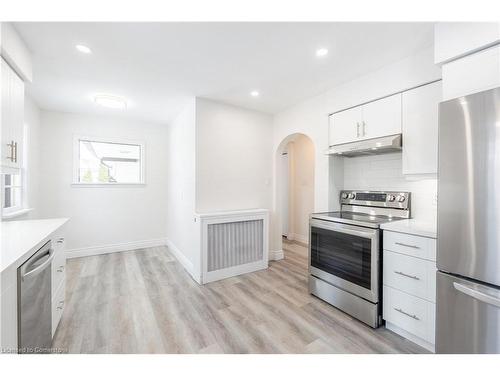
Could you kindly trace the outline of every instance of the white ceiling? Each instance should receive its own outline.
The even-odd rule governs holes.
[[[14,23],[34,56],[34,82],[28,86],[28,91],[43,109],[88,113],[117,113],[156,122],[166,122],[176,115],[188,97],[200,96],[269,113],[275,113],[304,99],[318,94],[333,86],[374,70],[432,45],[433,23],[334,23]],[[91,99],[96,92],[125,96],[130,102],[129,109],[122,111],[98,107]],[[75,50],[76,43],[90,46],[93,53],[87,56]],[[318,47],[329,48],[329,54],[323,58],[317,58],[314,53]],[[258,98],[250,97],[249,92],[255,89],[261,93]]]

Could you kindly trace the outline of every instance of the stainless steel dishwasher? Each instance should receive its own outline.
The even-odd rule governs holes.
[[[45,353],[50,352],[52,339],[51,330],[52,319],[51,304],[51,267],[54,254],[51,241],[49,241],[41,248],[22,265],[18,269],[18,345],[19,353]]]

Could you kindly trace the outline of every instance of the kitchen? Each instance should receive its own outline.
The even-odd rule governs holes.
[[[500,24],[496,22],[304,23],[150,23],[2,22],[2,161],[1,348],[6,353],[297,353],[499,353],[498,264],[496,177],[500,72]],[[169,53],[156,50],[159,43],[170,47]],[[291,33],[296,37],[293,45],[285,42]],[[300,73],[305,79],[289,80]],[[354,52],[351,44],[364,46]]]

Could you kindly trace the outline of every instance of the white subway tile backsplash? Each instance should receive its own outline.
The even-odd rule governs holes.
[[[413,180],[408,180],[402,173],[402,153],[392,153],[390,154],[374,155],[351,158],[344,158],[344,188],[356,190],[385,190],[408,191],[412,193],[412,217],[423,220],[435,221],[437,213],[437,179]]]

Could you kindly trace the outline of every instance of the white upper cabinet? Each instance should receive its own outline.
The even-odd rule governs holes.
[[[330,116],[329,131],[329,146],[352,142],[366,139],[382,137],[401,133],[401,94],[397,94],[349,109],[335,113]]]
[[[441,81],[432,83],[407,91],[402,94],[402,117],[403,145],[402,172],[406,175],[428,175],[437,173],[438,137],[438,117],[439,103],[442,97],[441,90]]]
[[[366,139],[382,137],[401,133],[401,94],[397,94],[378,100],[374,101],[362,106],[363,117],[362,130],[362,138]]]
[[[20,168],[22,164],[23,125],[24,119],[24,83],[5,61],[1,58],[1,106],[2,110],[1,118],[2,122],[1,127],[2,140],[1,147],[1,157],[0,166],[10,168]]]
[[[4,58],[17,74],[21,77],[23,81],[32,81],[32,60],[30,52],[17,32],[11,23],[2,21],[0,26],[1,30],[0,34],[1,36],[0,51],[2,58]]]
[[[329,140],[330,145],[347,143],[356,140],[360,137],[363,118],[362,117],[362,107],[360,106],[333,114],[329,119],[330,123]]]
[[[436,64],[441,64],[459,58],[500,42],[500,23],[496,22],[440,22],[435,25],[434,59]]]
[[[443,101],[448,100],[482,91],[488,90],[493,88],[500,87],[500,45],[497,45],[448,63],[442,66],[443,90]]]

